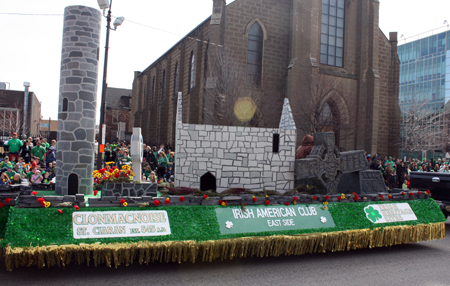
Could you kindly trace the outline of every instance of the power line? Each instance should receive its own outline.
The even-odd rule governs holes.
[[[0,14],[6,15],[10,15],[27,16],[65,16],[62,14],[41,14],[25,13],[4,13],[0,12]]]
[[[186,36],[177,33],[172,32],[141,23],[126,19],[126,21],[134,24],[138,25],[155,30],[180,37],[184,37]],[[64,16],[64,14],[44,14],[24,13],[6,13],[0,12],[0,15],[5,15],[26,16]],[[200,42],[207,43],[218,46],[219,47],[223,47],[223,45],[213,43],[196,38],[187,36],[186,37],[186,38]],[[118,17],[112,15],[113,19]]]

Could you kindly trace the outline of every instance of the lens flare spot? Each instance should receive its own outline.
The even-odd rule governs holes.
[[[252,98],[248,97],[242,97],[237,100],[234,107],[234,112],[237,119],[243,122],[248,121],[252,119],[256,111],[256,107],[254,102]]]

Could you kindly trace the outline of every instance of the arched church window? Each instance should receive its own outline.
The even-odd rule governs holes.
[[[254,22],[250,28],[248,34],[248,40],[247,63],[247,77],[250,83],[254,84],[259,87],[261,83],[262,67],[262,60],[263,50],[264,34],[263,30],[258,22]]]
[[[193,89],[194,88],[194,84],[195,62],[195,58],[193,50],[191,53],[189,68],[189,91]]]

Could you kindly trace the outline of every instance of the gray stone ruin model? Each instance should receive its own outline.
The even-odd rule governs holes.
[[[285,99],[279,128],[264,128],[186,124],[182,123],[182,98],[180,93],[178,99],[177,128],[176,133],[175,186],[196,188],[202,190],[214,190],[220,192],[230,188],[244,188],[253,190],[274,189],[281,191],[287,191],[293,189],[296,139],[296,129],[288,99]]]
[[[312,185],[318,188],[312,192],[319,194],[353,193],[362,194],[387,192],[381,172],[369,170],[369,165],[365,155],[364,151],[354,151],[340,152],[335,145],[335,134],[331,132],[314,133],[314,146],[310,154],[304,159],[296,160],[295,186],[308,185]]]
[[[94,166],[94,153],[95,149],[94,140],[95,134],[96,96],[97,86],[99,41],[101,18],[101,14],[98,10],[83,6],[70,6],[65,8],[62,48],[58,116],[57,156],[56,167],[56,193],[65,195],[78,193],[90,195],[93,191],[93,179],[92,174]]]

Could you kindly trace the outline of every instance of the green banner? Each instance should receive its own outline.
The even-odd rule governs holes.
[[[215,210],[219,225],[221,234],[248,233],[254,232],[279,231],[335,227],[333,219],[328,209],[323,210],[321,205],[315,204],[308,205],[303,203],[302,205],[278,206],[246,206],[244,212],[240,206],[219,208]]]

